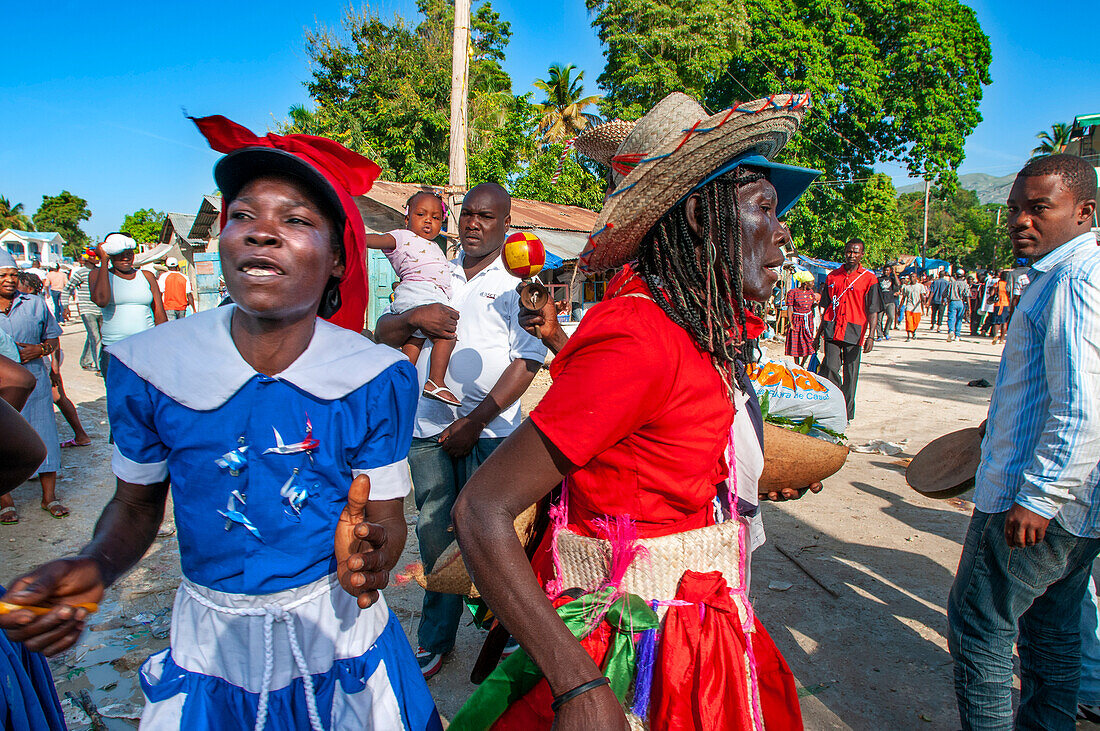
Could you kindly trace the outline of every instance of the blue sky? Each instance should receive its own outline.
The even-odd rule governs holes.
[[[9,30],[0,95],[7,103],[0,119],[0,193],[34,213],[44,195],[67,189],[89,200],[93,216],[83,229],[96,237],[118,228],[124,214],[141,207],[194,214],[201,195],[214,189],[210,170],[217,157],[182,115],[181,106],[194,115],[223,114],[262,133],[292,105],[308,101],[302,83],[309,75],[303,39],[306,28],[338,25],[345,3],[331,0],[309,3],[288,0],[152,3],[121,0],[109,4],[62,0],[49,3],[18,3],[4,12]],[[1071,121],[1076,114],[1100,112],[1100,63],[1094,23],[1073,21],[1066,6],[1046,6],[1022,0],[971,0],[993,48],[992,83],[980,105],[984,120],[968,140],[962,172],[1011,173],[1022,165],[1035,143],[1034,134],[1057,121]],[[585,70],[587,91],[594,92],[604,59],[582,0],[495,0],[494,6],[513,27],[506,66],[517,92],[523,91],[553,63],[572,63]],[[415,4],[409,0],[386,0],[371,4],[381,15],[413,15]],[[902,184],[906,173],[896,167],[882,166]]]

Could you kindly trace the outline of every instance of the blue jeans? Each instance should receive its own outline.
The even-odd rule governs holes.
[[[1012,648],[1015,641],[1020,655],[1021,701],[1014,728],[1074,730],[1081,662],[1080,609],[1093,560],[1100,551],[1100,539],[1080,538],[1069,533],[1055,520],[1050,521],[1043,543],[1024,549],[1009,549],[1004,537],[1005,513],[988,514],[975,510],[967,532],[957,575],[948,600],[949,648],[954,661],[955,688],[962,729],[986,731],[1014,729],[1012,703]]]
[[[960,338],[962,334],[962,330],[966,304],[962,301],[951,301],[948,306],[948,332],[953,333],[956,338]]]
[[[182,319],[186,317],[187,313],[187,309],[175,310],[166,309],[165,313],[168,320],[178,319]]]
[[[1090,576],[1081,605],[1081,646],[1082,661],[1080,686],[1078,692],[1078,703],[1091,706],[1100,706],[1100,609],[1098,605],[1095,581]]]
[[[451,511],[459,492],[476,470],[504,439],[481,437],[470,454],[463,458],[455,459],[443,451],[435,437],[425,439],[413,438],[409,454],[409,460],[414,490],[414,499],[419,512],[416,530],[422,562],[429,571],[437,559],[455,540],[451,517]],[[425,595],[418,630],[418,645],[436,655],[448,652],[453,648],[463,607],[462,596],[427,591]]]
[[[99,371],[99,356],[101,349],[101,328],[103,319],[101,314],[81,314],[81,318],[86,330],[86,339],[80,362],[81,366],[84,370]]]

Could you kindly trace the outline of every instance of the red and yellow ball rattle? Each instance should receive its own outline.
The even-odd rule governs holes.
[[[509,273],[525,282],[520,292],[521,305],[530,310],[540,310],[549,298],[549,290],[540,281],[527,281],[541,271],[546,262],[546,249],[540,238],[532,232],[514,232],[506,238],[501,254],[504,267]]]
[[[521,279],[527,279],[537,274],[544,267],[546,260],[546,253],[544,244],[538,236],[531,232],[515,232],[506,238],[502,253],[504,266],[510,274]]]

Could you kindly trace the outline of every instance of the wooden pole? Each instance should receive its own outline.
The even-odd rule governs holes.
[[[926,186],[924,208],[923,238],[921,250],[922,266],[922,270],[926,270],[927,264],[927,257],[928,221],[930,193],[930,179],[926,178]]]
[[[449,199],[449,231],[457,232],[458,211],[467,185],[467,159],[466,154],[468,85],[470,30],[470,0],[456,0],[455,5],[453,46],[449,160],[449,178],[446,192]]]
[[[997,244],[999,237],[999,228],[1001,216],[1001,208],[998,206],[995,228],[995,232],[993,242],[993,258],[991,268],[995,272],[997,268]]]

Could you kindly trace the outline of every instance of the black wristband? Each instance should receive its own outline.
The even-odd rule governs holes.
[[[599,678],[589,681],[559,695],[555,696],[551,704],[551,710],[555,713],[563,704],[588,691],[609,684],[609,678],[602,676]]]

